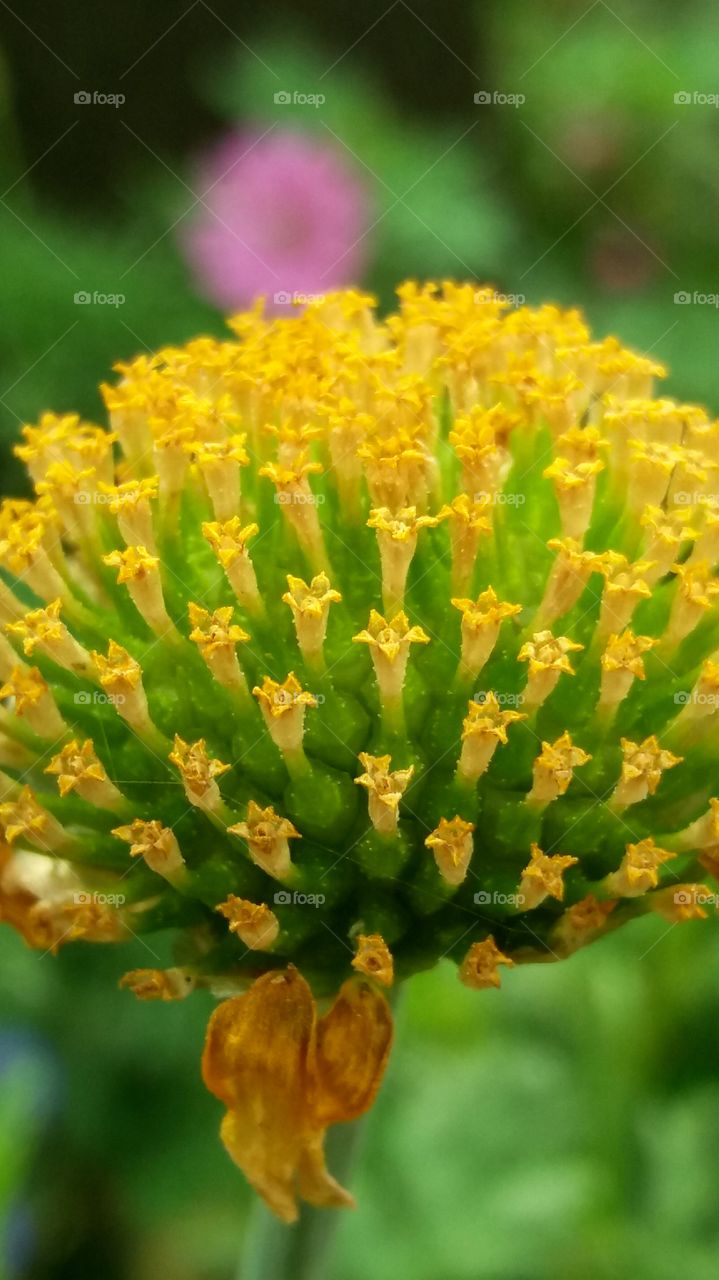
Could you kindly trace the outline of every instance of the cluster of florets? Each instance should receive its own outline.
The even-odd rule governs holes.
[[[177,999],[199,986],[230,996],[211,1023],[205,1079],[229,1107],[225,1142],[276,1209],[291,1217],[295,1191],[316,1202],[344,1202],[301,1152],[281,1193],[245,1161],[239,1116],[250,1088],[237,1055],[259,1004],[293,1010],[306,1032],[296,1070],[319,1072],[304,1130],[314,1134],[370,1104],[389,1048],[384,988],[447,956],[469,987],[497,987],[501,966],[565,956],[640,913],[656,911],[673,921],[706,916],[716,897],[707,880],[719,870],[719,809],[705,765],[718,737],[719,429],[701,408],[651,396],[662,367],[608,339],[594,343],[580,314],[549,306],[508,311],[490,288],[406,284],[397,314],[378,321],[371,297],[350,292],[328,297],[290,319],[266,319],[260,307],[231,321],[234,340],[202,339],[118,366],[119,381],[103,388],[111,429],[47,413],[17,447],[36,487],[33,501],[6,501],[0,514],[1,714],[0,723],[0,916],[45,951],[69,941],[116,942],[170,927],[178,933],[177,967],[131,971],[122,980],[140,998]],[[376,1045],[364,1090],[343,1101],[332,1045],[353,1026]],[[318,1021],[313,1003],[340,990],[330,1012]]]

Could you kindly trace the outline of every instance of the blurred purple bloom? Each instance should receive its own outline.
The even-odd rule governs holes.
[[[263,136],[246,132],[231,133],[203,159],[194,187],[205,207],[192,227],[181,236],[200,291],[222,308],[246,307],[258,294],[266,295],[270,309],[287,301],[286,295],[323,293],[360,281],[368,252],[366,233],[370,224],[369,191],[336,148],[302,134],[277,130]]]

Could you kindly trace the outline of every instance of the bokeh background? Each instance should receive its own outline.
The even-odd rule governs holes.
[[[718,10],[711,0],[547,0],[543,2],[277,0],[270,6],[236,0],[0,1],[0,439],[3,492],[17,492],[24,482],[10,452],[21,426],[46,408],[101,414],[97,386],[118,359],[223,327],[222,314],[262,289],[273,306],[356,279],[390,305],[394,285],[406,275],[484,279],[520,302],[553,299],[582,306],[593,323],[671,365],[669,391],[719,410],[717,221],[719,214]],[[368,1125],[358,1189],[362,1210],[342,1222],[332,1280],[613,1280],[714,1279],[719,1241],[717,1162],[719,1127],[719,926],[716,921],[674,927],[650,919],[561,965],[515,971],[499,993],[469,993],[443,967],[415,981],[401,1010],[399,1043],[385,1088]],[[31,1280],[229,1280],[236,1272],[250,1199],[216,1139],[219,1107],[201,1088],[198,1065],[209,1006],[201,995],[176,1006],[141,1005],[115,988],[120,972],[146,962],[141,949],[67,948],[56,958],[27,951],[9,930],[0,929],[0,1278]]]

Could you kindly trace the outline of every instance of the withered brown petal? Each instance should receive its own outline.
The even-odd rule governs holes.
[[[344,983],[328,1013],[317,1024],[316,1050],[313,1063],[315,1083],[313,1109],[316,1120],[322,1127],[355,1119],[371,1106],[381,1083],[393,1040],[393,1021],[390,1006],[382,993],[366,979],[354,976]]]
[[[308,1105],[310,1092],[307,1071],[308,1055],[315,1034],[315,1004],[307,983],[292,966],[285,972],[271,972],[258,979],[246,994],[227,1001],[215,1010],[209,1025],[203,1061],[203,1078],[208,1088],[230,1108],[221,1125],[221,1136],[229,1153],[258,1192],[284,1221],[296,1220],[295,1177],[311,1126]]]

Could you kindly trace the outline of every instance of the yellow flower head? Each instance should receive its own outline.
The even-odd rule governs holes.
[[[325,1131],[366,1111],[379,1086],[393,1039],[386,988],[448,957],[468,988],[497,988],[502,967],[561,958],[649,912],[672,923],[714,915],[704,898],[719,873],[719,800],[708,798],[719,695],[719,517],[714,500],[719,471],[719,427],[701,407],[654,396],[664,368],[611,337],[595,340],[581,312],[552,305],[511,307],[492,285],[408,281],[394,314],[378,317],[376,299],[348,290],[271,314],[262,302],[231,320],[227,339],[204,337],[118,364],[114,385],[102,388],[110,430],[63,413],[24,426],[17,453],[27,465],[34,496],[0,503],[0,919],[45,953],[68,943],[113,943],[172,929],[179,965],[125,973],[123,988],[160,1006],[200,988],[222,998],[208,1026],[203,1078],[223,1105],[222,1140],[250,1183],[282,1219],[294,1221],[299,1202],[339,1207],[352,1202],[324,1165]]]

